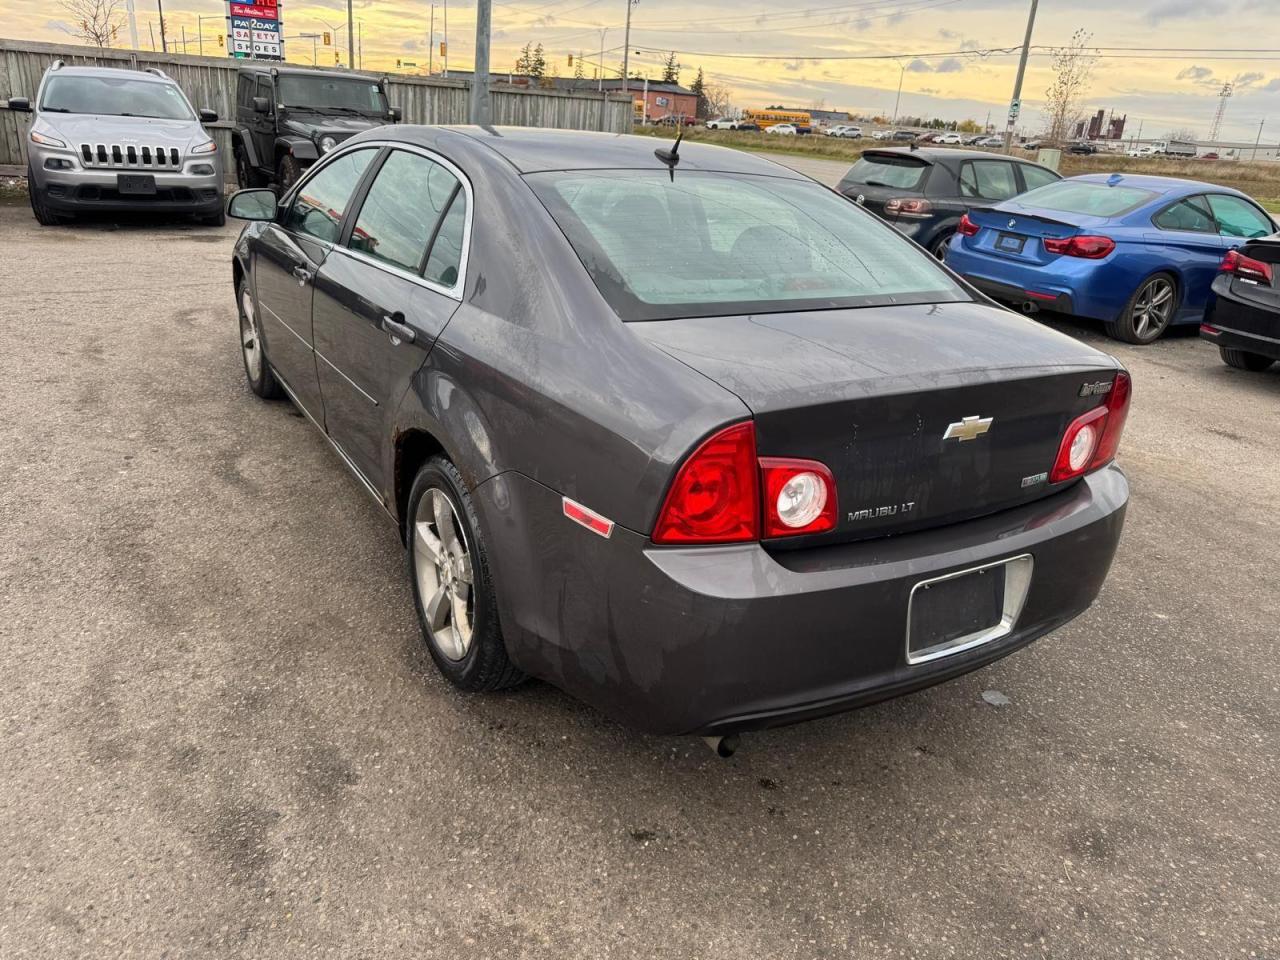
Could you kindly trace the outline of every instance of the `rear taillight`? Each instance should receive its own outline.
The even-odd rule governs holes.
[[[1045,238],[1041,241],[1047,253],[1087,259],[1103,259],[1115,249],[1115,243],[1110,237],[1085,235],[1061,239]]]
[[[1104,404],[1076,418],[1067,428],[1049,478],[1049,483],[1058,483],[1075,478],[1109,463],[1115,458],[1127,417],[1131,395],[1131,380],[1127,373],[1118,371]]]
[[[774,537],[819,533],[834,529],[837,517],[835,482],[830,470],[819,462],[799,459],[759,458],[764,494],[764,537]]]
[[[970,237],[974,236],[980,231],[980,227],[970,219],[966,212],[961,218],[957,226],[957,233],[963,236]]]
[[[838,514],[835,482],[831,471],[818,461],[784,458],[757,458],[754,424],[750,421],[728,427],[703,442],[687,459],[677,473],[660,512],[651,538],[658,544],[701,544],[742,542],[770,538],[821,533],[835,528]]]
[[[933,210],[931,202],[922,198],[892,198],[885,203],[885,213],[890,214],[913,217],[925,217],[931,215]]]
[[[1229,273],[1241,278],[1268,284],[1272,284],[1274,275],[1272,265],[1243,255],[1237,250],[1231,250],[1225,256],[1220,267],[1220,272]]]

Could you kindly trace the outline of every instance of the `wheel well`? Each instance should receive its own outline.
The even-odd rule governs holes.
[[[415,429],[402,432],[397,439],[394,470],[396,514],[403,540],[407,535],[407,502],[415,477],[426,460],[435,455],[444,453],[444,448],[434,436],[424,430]]]
[[[233,257],[233,289],[238,290],[240,283],[244,276],[244,269],[238,257]]]

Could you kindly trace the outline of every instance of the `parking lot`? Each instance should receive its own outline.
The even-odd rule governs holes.
[[[640,736],[537,682],[500,696],[463,697],[443,682],[420,644],[397,533],[314,429],[286,403],[263,404],[244,385],[228,262],[236,230],[177,225],[37,227],[24,201],[0,207],[0,451],[0,642],[5,670],[0,748],[1,957],[783,958],[892,957],[1219,958],[1280,957],[1280,736],[1276,506],[1280,501],[1280,371],[1255,376],[1226,368],[1209,345],[1182,335],[1139,349],[1107,341],[1095,325],[1047,321],[1120,357],[1133,372],[1136,399],[1120,456],[1134,487],[1124,541],[1100,601],[1083,617],[1027,650],[952,683],[848,715],[746,737],[737,756],[720,761],[698,741]],[[804,169],[828,181],[843,165]]]

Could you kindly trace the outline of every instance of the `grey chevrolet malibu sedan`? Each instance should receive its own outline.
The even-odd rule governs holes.
[[[832,713],[935,684],[998,659],[1063,625],[1091,605],[1106,577],[1121,531],[1129,488],[1114,460],[1130,399],[1130,378],[1113,358],[990,303],[909,240],[837,193],[768,160],[712,146],[568,131],[397,126],[368,131],[323,158],[286,197],[246,190],[232,197],[230,213],[251,221],[236,244],[233,269],[245,366],[251,388],[262,397],[288,396],[308,416],[401,531],[422,635],[443,675],[464,690],[492,690],[538,676],[627,722],[655,732],[720,735]]]

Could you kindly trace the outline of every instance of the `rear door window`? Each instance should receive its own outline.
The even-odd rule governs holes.
[[[377,173],[356,218],[348,246],[377,260],[416,274],[420,271],[441,217],[459,186],[459,180],[445,167],[421,155],[400,150],[391,152]]]
[[[1255,238],[1269,235],[1275,231],[1275,226],[1259,209],[1241,198],[1227,195],[1210,194],[1207,199],[1218,224],[1218,230],[1223,236],[1241,238]]]
[[[1036,165],[1023,163],[1019,165],[1025,185],[1025,190],[1032,190],[1058,181],[1062,178],[1052,171]]]
[[[334,159],[300,184],[285,219],[286,229],[330,243],[337,242],[341,229],[342,216],[362,175],[379,148],[371,147],[352,151]]]
[[[1217,225],[1203,198],[1195,197],[1182,200],[1160,211],[1153,219],[1153,223],[1161,229],[1166,230],[1207,233],[1218,233]]]
[[[961,195],[965,197],[995,200],[1003,200],[1014,196],[1020,192],[1012,163],[1006,161],[988,160],[967,161],[962,165],[960,179]]]
[[[877,187],[887,187],[908,190],[921,190],[931,166],[924,161],[905,155],[869,153],[862,156],[847,173],[842,182]]]

